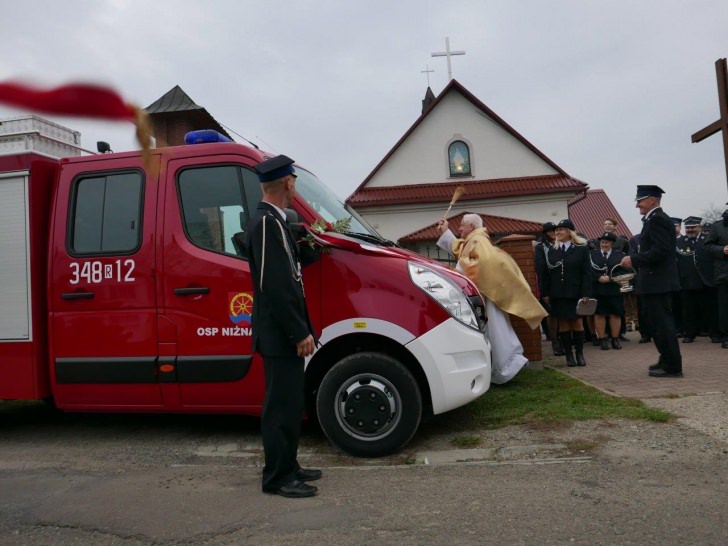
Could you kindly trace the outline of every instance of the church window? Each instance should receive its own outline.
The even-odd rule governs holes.
[[[450,176],[467,176],[471,175],[470,154],[468,146],[464,141],[456,140],[450,144],[448,151]]]

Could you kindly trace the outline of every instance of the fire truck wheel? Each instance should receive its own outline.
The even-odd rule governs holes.
[[[382,353],[366,352],[347,356],[335,364],[324,377],[317,394],[316,405],[320,425],[331,442],[343,450],[356,456],[373,457],[388,455],[401,449],[412,437],[418,428],[422,413],[422,400],[418,385],[411,373],[396,359]]]

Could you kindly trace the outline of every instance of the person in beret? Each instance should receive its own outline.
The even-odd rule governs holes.
[[[576,234],[575,225],[568,219],[563,219],[555,226],[556,242],[546,255],[546,263],[548,271],[548,280],[544,283],[542,294],[545,302],[551,306],[552,314],[558,318],[559,336],[563,346],[568,367],[587,365],[583,351],[585,336],[582,317],[576,314],[577,303],[581,300],[587,303],[592,293],[591,269],[587,241]]]
[[[722,347],[728,349],[728,208],[723,212],[721,220],[714,222],[710,229],[709,234],[704,243],[706,249],[713,258],[713,280],[717,288],[720,336],[722,340]]]
[[[534,263],[539,291],[539,301],[549,314],[547,318],[542,321],[542,328],[547,337],[551,342],[554,356],[564,356],[563,346],[558,336],[558,320],[551,312],[550,307],[543,299],[543,285],[548,279],[548,269],[546,265],[546,255],[548,251],[553,245],[555,241],[555,231],[556,225],[552,222],[545,222],[542,227],[542,235],[536,244],[534,250]]]
[[[654,185],[637,185],[636,206],[642,215],[643,228],[640,235],[638,251],[624,257],[619,264],[625,267],[632,267],[636,269],[636,293],[644,297],[644,312],[660,356],[657,363],[649,367],[648,374],[652,377],[682,377],[682,359],[675,332],[675,327],[671,304],[672,294],[680,289],[679,279],[675,257],[676,239],[676,232],[673,221],[662,209],[660,205],[664,190]]]
[[[624,299],[618,284],[612,281],[611,273],[620,263],[625,253],[613,248],[617,240],[616,234],[612,231],[605,232],[598,238],[600,247],[592,251],[590,257],[592,270],[593,288],[593,295],[598,300],[594,318],[595,329],[602,350],[609,350],[610,346],[607,332],[611,332],[611,347],[616,350],[621,350],[621,346],[618,334],[624,309]]]
[[[320,470],[301,468],[297,460],[297,454],[304,408],[304,358],[313,354],[316,342],[305,300],[299,250],[294,236],[286,220],[285,208],[289,206],[295,193],[296,176],[291,158],[280,155],[264,161],[255,166],[262,188],[263,196],[251,221],[247,242],[250,270],[254,286],[254,297],[252,317],[252,349],[263,357],[266,386],[261,422],[265,460],[262,483],[263,492],[292,498],[309,497],[317,494],[317,488],[307,483],[319,479],[322,474]]]

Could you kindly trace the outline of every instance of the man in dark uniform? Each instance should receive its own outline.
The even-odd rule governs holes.
[[[679,344],[674,334],[674,321],[671,308],[671,297],[673,292],[679,290],[679,280],[675,255],[676,235],[673,223],[660,206],[661,197],[665,190],[653,185],[637,185],[636,206],[642,215],[643,226],[639,242],[639,251],[623,258],[620,263],[623,267],[633,267],[637,270],[636,283],[636,292],[644,296],[644,311],[660,355],[658,363],[649,367],[649,375],[653,377],[682,377],[682,361]]]
[[[728,208],[722,213],[722,219],[714,222],[704,243],[705,247],[713,258],[713,280],[716,285],[720,335],[722,340],[722,347],[728,350]]]
[[[539,290],[539,301],[545,309],[549,312],[549,316],[543,319],[542,323],[542,327],[547,337],[551,342],[554,356],[560,356],[564,355],[564,350],[558,335],[558,319],[551,314],[550,305],[545,302],[542,295],[544,290],[543,283],[548,282],[548,268],[546,264],[546,255],[549,249],[553,246],[555,239],[555,231],[556,225],[552,222],[545,222],[542,227],[542,236],[540,240],[536,245],[534,251],[534,264]]]
[[[682,299],[680,289],[672,294],[672,308],[675,325],[675,331],[678,337],[683,337],[685,329],[683,322]],[[681,230],[683,219],[675,217],[670,217],[670,219],[673,223],[676,236],[676,244],[683,240],[685,236],[681,234]]]
[[[703,250],[700,224],[702,217],[690,216],[684,219],[686,235],[676,241],[676,249],[681,288],[681,304],[683,315],[684,334],[683,343],[692,343],[701,332],[701,328],[706,324],[708,333],[713,337],[717,337],[717,309],[714,305],[715,301],[711,296],[712,272],[705,269],[697,258],[701,255],[710,258]]]
[[[252,334],[253,350],[263,356],[266,387],[261,423],[265,459],[262,486],[264,492],[294,498],[314,496],[318,489],[306,483],[321,478],[321,470],[302,469],[296,460],[304,407],[304,358],[313,354],[315,347],[314,331],[306,307],[298,248],[283,210],[289,206],[295,192],[294,160],[281,155],[259,163],[255,168],[262,186],[263,196],[252,219],[248,236],[249,261],[254,287],[254,299],[252,319]]]

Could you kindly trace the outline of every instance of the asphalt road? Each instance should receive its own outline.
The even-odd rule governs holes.
[[[299,544],[718,544],[728,543],[728,444],[722,439],[680,423],[666,424],[627,421],[587,422],[553,428],[510,427],[496,431],[472,431],[483,439],[476,450],[455,450],[450,443],[452,436],[435,424],[427,425],[403,454],[379,460],[354,459],[332,450],[315,430],[305,432],[301,457],[304,464],[324,468],[319,497],[295,500],[262,494],[259,490],[260,442],[256,420],[237,417],[90,415],[59,415],[39,406],[21,407],[0,403],[0,545]]]

